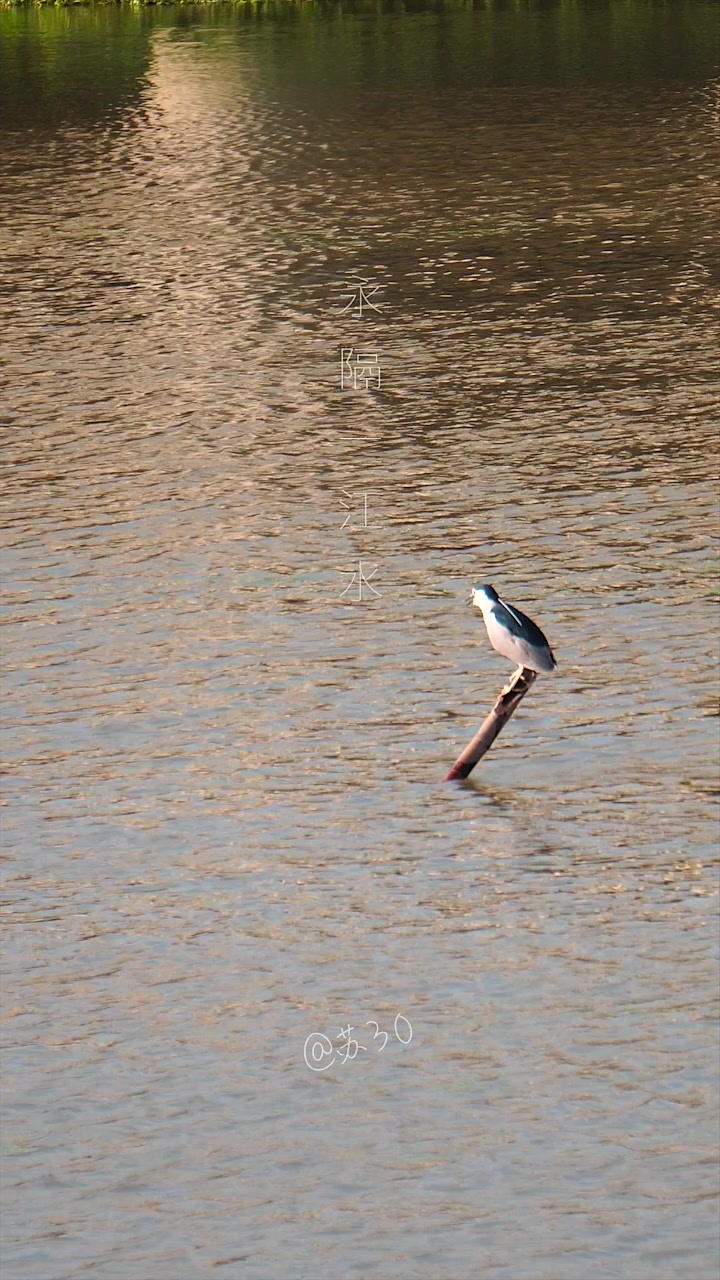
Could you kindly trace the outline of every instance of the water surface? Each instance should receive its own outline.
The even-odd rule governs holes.
[[[365,1280],[604,1280],[709,1279],[717,1270],[717,628],[713,604],[718,308],[718,8],[711,4],[494,7],[56,11],[0,14],[0,74],[7,88],[0,189],[11,216],[0,236],[5,472],[5,890],[4,1279],[17,1280],[361,1277]],[[442,781],[509,674],[466,601],[470,584],[487,581],[540,621],[559,657],[466,785]],[[342,348],[377,356],[380,389],[340,388]],[[368,279],[378,311],[344,311],[353,274]],[[333,1060],[311,1071],[302,1050],[313,1033],[335,1042]],[[344,1028],[364,1047],[343,1063]],[[399,1014],[413,1027],[406,1045],[392,1031]],[[377,593],[351,585],[360,567]]]

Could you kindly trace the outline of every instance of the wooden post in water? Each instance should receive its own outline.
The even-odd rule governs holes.
[[[481,758],[489,749],[536,679],[538,674],[533,670],[524,667],[517,670],[509,683],[501,692],[494,706],[486,718],[478,732],[458,758],[445,780],[465,779]]]

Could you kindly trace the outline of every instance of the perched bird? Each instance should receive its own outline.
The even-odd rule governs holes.
[[[484,585],[473,589],[470,598],[473,604],[481,610],[491,644],[498,653],[523,667],[539,672],[551,672],[557,664],[547,639],[538,626],[528,617],[519,610],[501,600],[492,586]]]

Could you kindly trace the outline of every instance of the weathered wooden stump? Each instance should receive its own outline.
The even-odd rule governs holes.
[[[537,672],[524,667],[516,671],[508,684],[501,692],[495,704],[476,735],[460,755],[445,780],[463,779],[467,777],[478,762],[489,749],[504,726],[513,714],[537,677]]]

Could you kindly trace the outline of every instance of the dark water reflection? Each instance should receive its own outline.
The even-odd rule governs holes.
[[[0,184],[12,216],[0,234],[0,312],[5,460],[5,1265],[10,1278],[240,1277],[507,1277],[511,1280],[704,1279],[717,1270],[717,1038],[710,1014],[717,993],[717,635],[712,604],[717,414],[717,6],[682,4],[327,10],[0,13],[0,70],[9,89]],[[560,658],[467,785],[447,788],[441,780],[506,675],[464,600],[470,581],[492,581],[542,622]],[[305,1038],[350,1026],[367,1035],[357,1059],[315,1074],[302,1062]],[[380,390],[340,390],[341,346],[379,353]],[[351,272],[377,282],[380,313],[342,313]],[[375,1051],[369,1019],[391,1032],[396,1013],[411,1019],[414,1040]],[[379,595],[342,596],[361,560]]]

